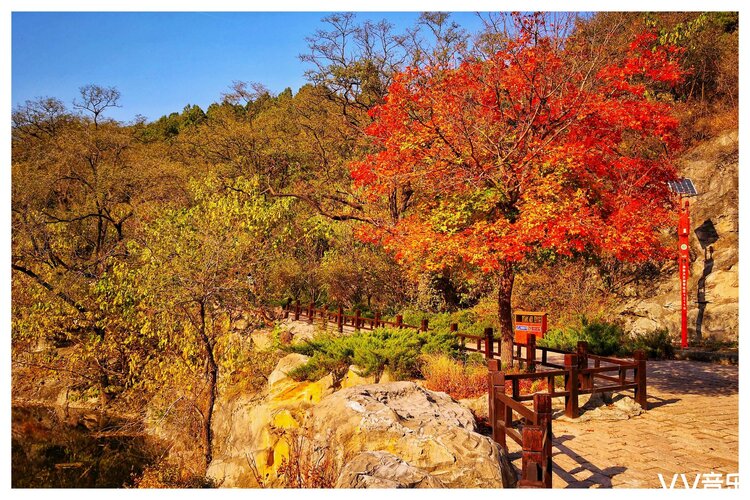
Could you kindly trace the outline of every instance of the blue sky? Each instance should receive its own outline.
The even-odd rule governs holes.
[[[79,87],[89,83],[117,87],[122,95],[122,108],[110,111],[109,116],[124,121],[131,121],[138,113],[152,120],[164,114],[180,110],[187,104],[197,104],[204,108],[220,99],[220,95],[235,80],[262,82],[276,93],[290,86],[294,92],[305,83],[304,74],[306,66],[296,57],[307,50],[305,37],[326,26],[321,21],[325,12],[196,13],[165,12],[161,13],[13,12],[12,17],[12,101],[14,105],[43,96],[53,96],[69,103],[75,98]],[[357,19],[388,19],[400,30],[414,23],[419,13],[400,12],[396,13],[357,13]],[[472,32],[482,24],[474,13],[454,13],[453,18]]]

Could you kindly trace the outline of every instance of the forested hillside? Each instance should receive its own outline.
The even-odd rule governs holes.
[[[52,96],[16,105],[12,117],[12,346],[14,397],[58,397],[53,389],[41,389],[34,380],[54,380],[77,398],[137,413],[177,411],[200,442],[202,465],[212,462],[212,416],[218,392],[251,379],[249,367],[272,363],[252,348],[251,333],[280,319],[280,307],[295,300],[390,316],[406,311],[471,314],[478,324],[498,327],[508,342],[511,307],[548,310],[553,328],[577,325],[580,315],[614,323],[627,302],[653,293],[653,285],[674,279],[676,202],[665,181],[682,175],[679,155],[738,128],[738,14],[728,13],[601,13],[591,17],[490,15],[481,33],[468,33],[443,14],[427,13],[409,33],[397,33],[387,24],[359,23],[353,14],[331,15],[309,39],[307,86],[274,94],[257,82],[227,82],[227,91],[205,110],[193,105],[152,121],[141,118],[122,124],[107,117],[122,97],[114,86],[83,82],[78,99],[68,104]]]

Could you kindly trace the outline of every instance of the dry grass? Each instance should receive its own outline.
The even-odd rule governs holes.
[[[423,355],[421,370],[425,378],[425,387],[431,390],[445,392],[455,399],[475,398],[487,393],[487,367],[482,363],[462,363],[442,354]]]
[[[739,125],[739,117],[738,108],[734,106],[709,105],[703,106],[698,106],[694,104],[683,104],[676,107],[676,114],[680,123],[680,133],[684,147],[689,148],[699,144],[700,142],[714,138],[729,130],[737,129]]]
[[[320,447],[315,444],[313,440],[303,432],[294,429],[288,432],[287,439],[290,448],[289,457],[283,459],[277,475],[282,479],[282,488],[333,488],[339,475],[340,469],[334,458],[333,454],[328,446]]]
[[[445,355],[424,355],[422,371],[425,378],[425,387],[431,390],[445,392],[455,399],[465,399],[476,398],[487,394],[487,367],[482,363],[463,363]],[[547,381],[540,379],[536,380],[522,379],[519,383],[520,394],[530,394],[547,391]],[[503,370],[506,374],[523,373],[519,368],[515,367]],[[507,393],[511,393],[512,389],[511,382],[507,381],[506,386]]]
[[[133,479],[133,487],[141,489],[161,489],[184,488],[212,488],[216,486],[209,479],[186,468],[165,460],[163,460],[145,468],[142,474],[138,477]]]

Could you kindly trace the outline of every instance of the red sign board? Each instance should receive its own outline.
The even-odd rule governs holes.
[[[516,311],[514,314],[514,326],[515,332],[514,339],[515,343],[528,344],[528,335],[533,334],[538,338],[542,338],[547,330],[547,314],[544,312]]]

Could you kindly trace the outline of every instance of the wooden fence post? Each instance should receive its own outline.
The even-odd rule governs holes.
[[[300,319],[300,313],[301,309],[300,306],[300,302],[301,301],[297,300],[295,306],[294,316],[294,320],[297,321]]]
[[[374,328],[378,328],[380,325],[380,313],[378,312],[375,313],[374,324]]]
[[[466,338],[461,336],[459,336],[459,345],[462,352],[463,353],[465,353],[465,344]],[[449,327],[451,332],[455,335],[458,335],[458,324],[456,323],[452,323]]]
[[[646,379],[647,381],[646,364],[646,353],[642,350],[638,350],[634,352],[634,359],[637,363],[637,367],[635,370],[635,380],[638,385],[635,391],[635,400],[644,410],[648,410],[647,394]]]
[[[359,330],[360,327],[361,313],[359,309],[358,308],[355,312],[354,325],[355,330]]]
[[[399,314],[399,315],[396,316],[396,327],[398,328],[402,328],[403,322],[403,316]]]
[[[428,320],[426,319],[422,319],[420,329],[423,332],[427,332],[428,328]]]
[[[511,411],[497,396],[498,393],[505,394],[505,374],[499,371],[499,364],[498,360],[493,359],[488,361],[489,416],[492,429],[492,438],[502,448],[506,451],[508,450],[506,441],[505,426],[510,425]],[[497,424],[502,418],[503,426]]]
[[[536,371],[536,334],[529,334],[527,338],[526,353],[526,370],[532,373]]]
[[[544,449],[544,429],[537,425],[524,425],[522,429],[522,455],[521,478],[518,484],[518,488],[535,488],[539,486],[543,479]]]
[[[490,326],[484,329],[485,355],[485,359],[493,359],[494,356],[493,351],[493,330]]]
[[[578,361],[579,381],[581,389],[590,389],[592,384],[592,378],[591,374],[579,373],[588,367],[588,345],[586,341],[578,341],[576,351]]]
[[[494,431],[497,425],[494,413],[495,412],[494,405],[494,394],[495,390],[494,379],[494,373],[498,372],[498,364],[496,360],[490,360],[488,363],[488,417],[489,423],[493,431],[493,439],[494,437]],[[450,326],[452,332],[453,327],[452,323]]]
[[[284,319],[288,319],[290,314],[291,304],[291,300],[285,305],[284,310]]]
[[[337,318],[337,327],[339,333],[343,332],[343,307],[339,305],[338,309]]]
[[[568,418],[578,418],[578,390],[579,386],[578,373],[578,362],[576,354],[564,354],[564,361],[565,369],[567,372],[565,376],[565,388],[566,392],[565,399],[565,413]]]
[[[534,409],[538,419],[537,424],[542,428],[545,438],[543,442],[542,456],[543,460],[542,465],[542,479],[545,488],[552,488],[552,471],[553,467],[552,462],[552,404],[551,395],[546,393],[536,393],[534,396]]]
[[[315,311],[314,304],[315,303],[311,302],[308,307],[308,321],[311,325],[313,323],[314,313]]]

